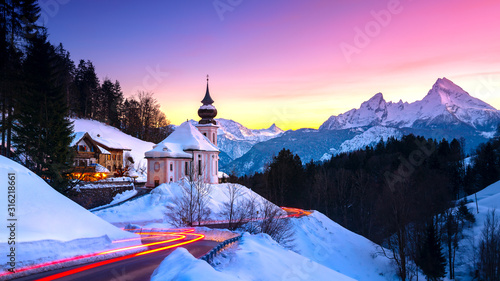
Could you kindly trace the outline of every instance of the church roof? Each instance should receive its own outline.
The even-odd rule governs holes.
[[[210,105],[215,102],[214,101],[211,97],[209,92],[208,77],[207,80],[207,84],[206,93],[204,98],[201,102],[204,104],[202,105]]]
[[[152,150],[146,152],[144,156],[155,158],[163,157],[180,158],[191,158],[192,154],[188,151],[204,151],[219,152],[218,148],[210,142],[210,140],[200,133],[198,129],[188,122],[186,121],[176,128],[174,132],[167,137],[166,139],[154,146]]]

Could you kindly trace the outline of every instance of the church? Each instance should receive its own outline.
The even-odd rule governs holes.
[[[197,112],[201,119],[194,127],[190,122],[186,121],[176,128],[174,132],[161,142],[155,145],[152,150],[145,152],[145,156],[147,160],[147,180],[146,187],[155,187],[163,183],[174,182],[184,178],[192,180],[201,180],[206,183],[214,184],[218,183],[218,169],[219,151],[217,143],[217,130],[219,127],[214,119],[217,114],[216,108],[212,105],[214,102],[209,93],[208,76],[205,96],[202,101],[202,105]]]

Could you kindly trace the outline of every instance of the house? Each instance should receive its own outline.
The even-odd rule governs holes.
[[[75,132],[73,140],[70,146],[75,148],[76,153],[74,159],[74,170],[73,177],[87,181],[91,181],[101,179],[106,177],[111,173],[115,172],[123,166],[124,151],[128,151],[132,150],[112,140],[101,138],[99,134],[95,137],[90,136],[87,132]]]
[[[98,163],[101,157],[111,154],[109,152],[98,145],[87,132],[76,132],[74,135],[73,140],[70,146],[75,148],[74,166],[74,170],[72,174],[72,178],[87,181],[92,181],[106,178],[110,171]]]
[[[123,166],[124,160],[124,151],[131,151],[131,149],[127,147],[122,145],[119,143],[112,140],[103,138],[99,134],[93,138],[93,139],[103,151],[106,151],[106,153],[102,153],[99,158],[99,164],[107,168],[110,172],[115,173],[118,169],[121,170]]]
[[[163,183],[178,181],[183,178],[187,178],[191,180],[200,180],[206,183],[217,184],[219,180],[218,173],[219,150],[217,146],[217,130],[219,127],[214,119],[217,114],[216,108],[212,105],[214,102],[210,96],[207,77],[207,86],[205,96],[199,109],[197,114],[202,118],[195,127],[187,121],[183,123],[170,135],[164,140],[154,146],[152,150],[146,152],[145,156],[147,160],[147,180],[146,187],[155,187]]]

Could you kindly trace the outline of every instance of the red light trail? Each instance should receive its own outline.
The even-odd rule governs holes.
[[[93,257],[100,256],[143,248],[147,248],[144,250],[136,253],[97,262],[86,265],[70,270],[46,277],[37,280],[53,280],[67,276],[93,268],[139,256],[145,255],[166,250],[184,245],[190,244],[203,239],[206,235],[194,233],[195,229],[185,229],[164,231],[166,229],[157,229],[159,230],[137,233],[140,235],[149,235],[146,237],[142,237],[112,241],[115,243],[120,243],[142,239],[143,240],[163,238],[171,238],[164,240],[158,241],[140,245],[130,246],[124,247],[102,252],[78,256],[40,264],[17,269],[15,273],[5,272],[0,273],[0,277],[22,272],[29,271],[57,264],[66,264],[73,261],[82,260]],[[148,249],[148,247],[175,242],[180,241],[179,242],[159,248],[152,249]],[[185,241],[181,241],[179,240],[189,239]]]

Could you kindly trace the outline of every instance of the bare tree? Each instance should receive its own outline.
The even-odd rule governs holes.
[[[500,223],[496,214],[495,210],[488,212],[484,225],[481,238],[479,245],[479,260],[478,267],[481,280],[489,281],[500,280]]]
[[[242,186],[240,185],[231,183],[232,184],[227,184],[228,188],[225,194],[229,200],[223,204],[223,210],[221,214],[228,220],[228,228],[231,230],[235,230],[244,219],[245,213],[241,205],[240,199],[243,195],[242,191]]]
[[[288,247],[292,247],[292,243],[294,239],[292,226],[290,222],[289,218],[283,216],[282,209],[276,206],[272,203],[266,200],[261,206],[260,212],[261,214],[260,228],[261,232],[265,233],[272,237],[274,240],[283,246]]]
[[[169,211],[167,214],[172,224],[177,227],[186,226],[192,226],[196,216],[196,204],[195,200],[196,196],[196,190],[192,184],[183,182],[185,183],[181,183],[182,195],[174,200],[174,206],[167,207]]]

